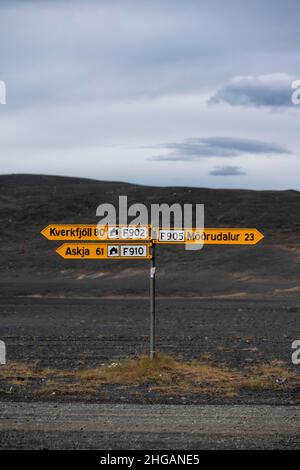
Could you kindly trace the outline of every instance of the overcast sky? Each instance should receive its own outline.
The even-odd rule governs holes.
[[[77,176],[160,185],[183,185],[230,188],[277,189],[300,188],[300,106],[291,105],[292,81],[300,78],[299,24],[300,0],[136,0],[28,1],[2,0],[0,4],[0,79],[6,83],[6,105],[0,104],[0,173],[39,173]]]

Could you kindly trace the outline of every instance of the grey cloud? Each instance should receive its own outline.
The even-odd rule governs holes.
[[[269,107],[285,107],[292,106],[292,84],[296,77],[286,74],[278,74],[273,74],[257,76],[241,76],[235,78],[221,88],[210,98],[209,103],[214,104],[224,102],[234,106],[253,106],[260,107],[264,106]]]
[[[209,172],[210,175],[215,176],[237,176],[246,175],[246,174],[240,167],[236,166],[217,166],[219,167],[215,167],[215,169]]]
[[[207,157],[228,157],[226,158],[236,157],[247,154],[273,154],[287,154],[291,152],[280,145],[253,140],[240,138],[216,137],[211,137],[209,138],[199,138],[189,139],[183,142],[163,144],[160,148],[171,150],[170,154],[164,155],[159,155],[151,157],[151,160],[162,161],[193,161]]]

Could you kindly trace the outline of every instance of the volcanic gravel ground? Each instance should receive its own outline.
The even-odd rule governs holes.
[[[0,338],[6,342],[8,361],[18,361],[28,363],[37,362],[42,367],[71,369],[77,366],[89,368],[126,357],[148,352],[149,314],[149,299],[66,299],[0,298]],[[170,299],[157,299],[157,349],[178,359],[191,360],[207,357],[217,365],[224,363],[233,369],[279,360],[295,371],[297,367],[291,365],[292,343],[299,335],[299,307],[296,300],[273,301]],[[250,396],[246,394],[243,399],[259,402],[262,400],[273,403],[299,400],[299,389],[292,395],[258,392]],[[120,393],[115,394],[114,387],[105,386],[105,392],[100,400],[109,401],[120,401]],[[154,397],[139,389],[140,395],[136,401],[167,400],[167,398]],[[195,403],[203,402],[203,397],[187,396],[186,401]],[[134,394],[126,395],[126,389],[121,399],[132,401]]]

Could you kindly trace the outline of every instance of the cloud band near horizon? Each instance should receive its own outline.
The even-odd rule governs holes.
[[[290,154],[291,152],[287,149],[277,144],[248,139],[223,137],[208,137],[206,138],[198,138],[188,139],[182,142],[162,144],[159,148],[164,149],[171,150],[171,152],[165,155],[158,155],[150,157],[151,160],[158,161],[194,161],[203,158],[219,157],[224,158],[232,158],[247,155],[277,155]]]

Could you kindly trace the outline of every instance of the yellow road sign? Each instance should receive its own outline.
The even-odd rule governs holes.
[[[150,243],[144,244],[105,243],[101,244],[91,243],[80,243],[82,244],[74,243],[64,243],[55,251],[65,259],[131,259],[151,259],[150,247]]]
[[[255,245],[263,239],[264,235],[256,229],[250,228],[207,228],[203,229],[189,228],[177,229],[165,228],[153,229],[149,226],[108,226],[86,225],[81,224],[77,225],[69,224],[63,225],[59,224],[55,225],[49,225],[40,232],[49,240],[83,241],[96,241],[117,242],[126,241],[130,242],[149,241],[153,240],[157,244],[184,244],[188,243],[199,244],[246,245]]]
[[[40,233],[49,240],[63,240],[86,241],[105,241],[109,240],[140,241],[146,241],[151,239],[150,234],[150,226],[147,225],[143,226],[125,226],[121,225],[113,226],[105,226],[77,224],[79,225],[67,224],[63,225],[59,224],[55,224],[46,226]]]
[[[234,245],[254,245],[261,241],[264,237],[264,235],[256,229],[250,229],[224,228],[212,229],[208,228],[202,229],[193,229],[195,228],[187,229],[175,229],[163,228],[161,229],[153,229],[153,242],[160,244],[184,244],[188,243],[199,244],[211,244]]]

